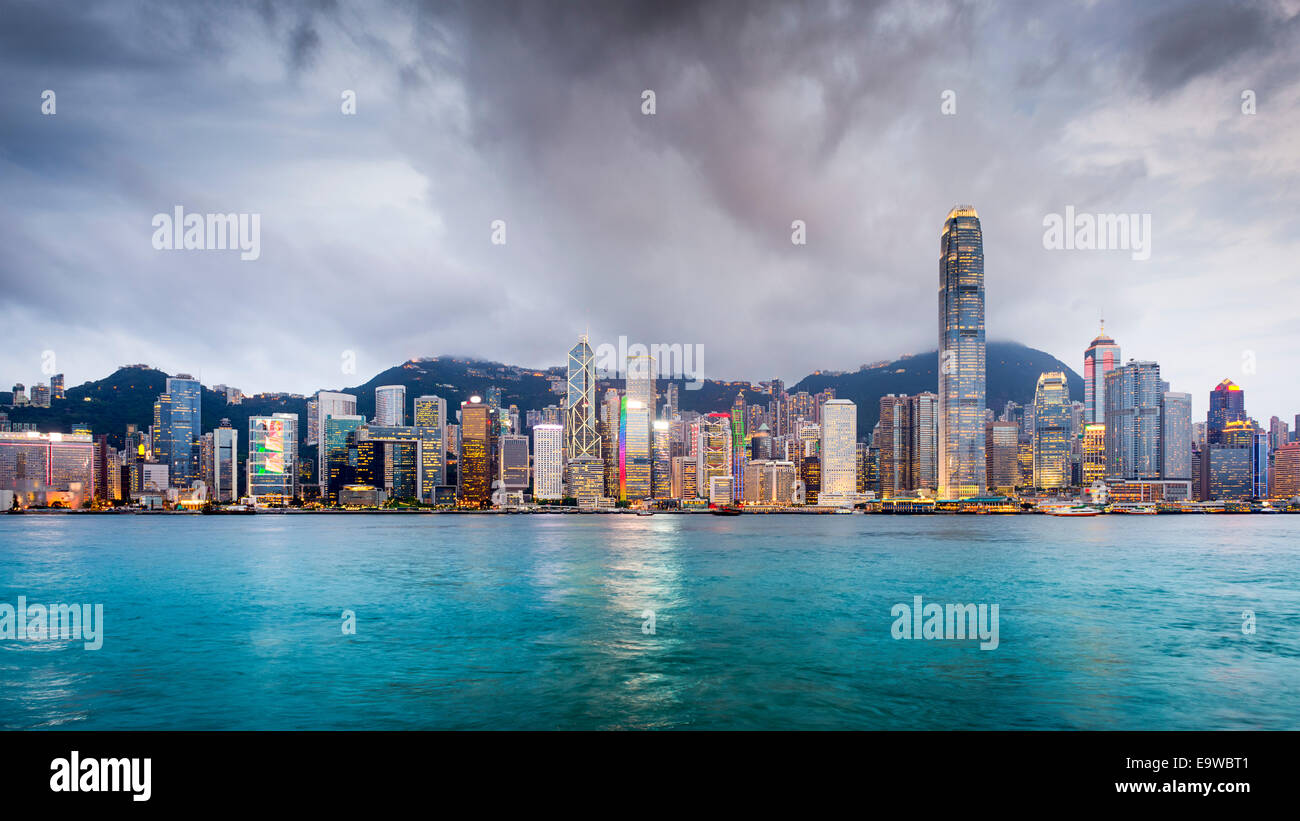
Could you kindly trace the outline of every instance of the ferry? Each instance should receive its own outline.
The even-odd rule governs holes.
[[[718,507],[711,512],[715,515],[724,516],[734,516],[741,515],[742,511],[738,506],[732,505]]]
[[[1046,510],[1047,515],[1058,516],[1095,516],[1100,514],[1100,511],[1095,508],[1084,505],[1070,505],[1050,508]]]
[[[1134,505],[1117,505],[1112,508],[1111,513],[1135,515],[1156,515],[1159,511],[1155,505],[1151,504],[1138,504]]]

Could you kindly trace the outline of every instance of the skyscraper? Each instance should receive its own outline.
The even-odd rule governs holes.
[[[375,413],[373,421],[376,426],[400,426],[404,425],[405,396],[406,392],[405,386],[399,385],[388,385],[375,388]]]
[[[585,334],[568,353],[567,384],[567,402],[565,408],[565,456],[568,461],[581,458],[601,458],[600,437],[596,428],[596,380],[594,356]]]
[[[326,421],[331,417],[350,417],[356,414],[356,397],[350,394],[325,391],[319,391],[314,398],[316,405],[316,443],[318,448],[317,455],[317,481],[322,490],[322,498],[326,495],[329,473],[328,457],[329,449],[325,440]],[[344,443],[335,441],[334,446],[341,447]]]
[[[1070,405],[1066,378],[1064,372],[1044,372],[1038,379],[1035,395],[1035,424],[1033,442],[1033,485],[1041,489],[1061,489],[1070,485],[1071,475]]]
[[[911,439],[909,434],[911,426],[911,408],[906,396],[890,394],[880,398],[879,424],[873,444],[879,449],[879,477],[881,498],[894,498],[909,489],[909,466],[911,459]]]
[[[651,460],[651,497],[658,500],[671,498],[671,473],[672,439],[671,422],[664,420],[656,420],[652,423]]]
[[[1019,482],[1020,474],[1018,460],[1019,424],[1015,422],[1000,421],[986,424],[986,474],[988,488],[1006,492],[1013,491]]]
[[[498,443],[498,460],[497,478],[501,483],[501,487],[507,491],[521,491],[527,489],[529,477],[529,444],[527,436],[518,434],[501,434]]]
[[[51,400],[61,400],[65,399],[65,378],[64,374],[54,374],[51,378],[50,384]]]
[[[822,437],[820,450],[821,484],[818,500],[821,505],[851,505],[856,496],[857,486],[856,403],[846,399],[834,399],[823,403],[821,410],[821,431]]]
[[[1274,453],[1274,460],[1273,481],[1270,489],[1272,498],[1290,499],[1300,495],[1300,442],[1292,442],[1283,445]]]
[[[1191,417],[1192,396],[1188,393],[1167,391],[1163,393],[1161,415],[1162,432],[1161,439],[1161,477],[1165,479],[1191,479],[1192,432]]]
[[[276,413],[270,416],[254,416],[249,418],[250,434],[247,467],[249,496],[274,504],[287,504],[296,494],[297,468],[297,414]]]
[[[188,374],[179,374],[166,380],[166,401],[160,396],[160,406],[156,412],[159,437],[165,448],[165,458],[159,455],[157,460],[167,462],[169,466],[169,481],[172,487],[187,488],[197,477],[197,466],[194,462],[192,447],[201,432],[201,384]]]
[[[1244,391],[1229,379],[1225,379],[1211,391],[1209,398],[1209,409],[1207,413],[1207,436],[1210,445],[1219,444],[1222,440],[1222,434],[1228,422],[1245,420],[1246,416],[1244,406]]]
[[[461,403],[460,417],[461,447],[458,462],[458,503],[465,507],[486,508],[490,502],[489,462],[492,449],[490,438],[491,425],[488,406],[482,402],[481,397],[475,396]]]
[[[209,490],[211,499],[216,502],[229,502],[239,497],[236,484],[237,466],[238,431],[230,425],[229,419],[222,419],[219,426],[213,430],[213,485]]]
[[[1086,349],[1084,359],[1084,413],[1083,420],[1084,424],[1103,423],[1105,416],[1105,376],[1121,364],[1121,350],[1114,340],[1104,333],[1104,319],[1099,334]]]
[[[731,476],[731,414],[721,413],[711,413],[701,418],[696,449],[697,468],[696,472],[697,492],[704,497],[708,497],[712,480],[717,477]]]
[[[642,500],[651,497],[652,481],[650,426],[649,409],[640,401],[624,396],[621,402],[619,424],[618,457],[618,474],[619,498],[624,501]]]
[[[1105,447],[1108,477],[1124,479],[1160,479],[1162,429],[1160,413],[1164,393],[1158,363],[1134,360],[1106,375],[1105,386],[1106,416]]]
[[[321,441],[319,445],[319,452],[323,461],[324,469],[319,478],[322,490],[322,498],[331,504],[338,503],[341,487],[354,481],[354,467],[349,460],[349,435],[354,435],[365,423],[364,417],[357,415],[344,415],[340,414],[322,417]]]
[[[985,492],[984,416],[986,392],[986,376],[984,264],[981,226],[977,211],[971,206],[960,206],[950,210],[942,231],[938,301],[939,335],[939,373],[938,426],[939,496],[947,498],[974,496]]]
[[[533,497],[540,500],[560,500],[563,496],[563,425],[542,423],[533,426]]]
[[[650,419],[655,418],[656,414],[657,381],[656,376],[656,362],[653,356],[646,355],[628,357],[627,367],[626,394],[628,399],[641,402],[648,410]]]
[[[414,422],[420,442],[419,456],[420,460],[419,495],[422,501],[431,503],[435,500],[436,486],[446,485],[446,402],[444,398],[434,395],[424,395],[414,399]]]

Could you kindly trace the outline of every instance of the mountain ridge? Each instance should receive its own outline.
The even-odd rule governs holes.
[[[502,389],[502,406],[516,405],[523,411],[560,403],[560,394],[552,392],[553,376],[564,385],[564,366],[536,369],[465,357],[436,356],[410,360],[377,373],[365,383],[334,389],[357,396],[358,413],[370,419],[374,413],[374,387],[399,383],[407,388],[407,414],[414,397],[433,393],[446,399],[450,411],[472,395],[483,395],[491,385]],[[35,422],[41,430],[69,431],[81,423],[119,443],[128,422],[147,429],[156,397],[165,390],[166,373],[145,365],[125,365],[102,379],[67,388],[65,400],[55,400],[50,408],[6,408],[11,422]],[[858,403],[859,438],[868,436],[879,414],[879,396],[937,390],[937,350],[862,366],[857,371],[814,371],[785,390],[815,393],[833,386],[837,396]],[[1042,351],[1014,342],[991,342],[987,344],[988,406],[1000,411],[1006,400],[1031,402],[1038,374],[1049,369],[1066,372],[1071,399],[1082,399],[1082,378],[1058,359]],[[245,396],[240,404],[226,404],[224,395],[204,386],[202,394],[202,428],[205,433],[217,426],[222,418],[229,418],[234,427],[246,430],[248,417],[279,412],[299,413],[305,433],[307,397],[282,393]],[[700,412],[728,410],[738,392],[744,391],[748,403],[766,402],[767,395],[744,380],[706,379],[698,390],[686,389],[687,379],[659,379],[661,398],[669,382],[677,383],[680,409]],[[598,396],[611,387],[624,387],[623,379],[601,378],[598,382]]]

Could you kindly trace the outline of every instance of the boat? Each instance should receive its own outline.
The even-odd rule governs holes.
[[[1048,515],[1055,516],[1094,516],[1099,515],[1100,511],[1095,508],[1084,505],[1071,505],[1051,508],[1046,511]]]
[[[1155,506],[1146,504],[1139,504],[1130,506],[1116,506],[1112,509],[1112,513],[1135,515],[1156,515],[1159,511]]]
[[[650,516],[654,515],[654,512],[649,510],[641,510],[636,513],[637,516]]]
[[[732,505],[718,507],[711,512],[715,515],[726,516],[734,516],[739,515],[743,512],[738,506]]]

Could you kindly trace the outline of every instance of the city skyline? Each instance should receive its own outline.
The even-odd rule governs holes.
[[[190,9],[169,9],[163,28],[148,25],[152,7],[91,6],[93,23],[73,24],[38,6],[15,6],[4,31],[1,152],[9,204],[4,206],[4,383],[35,383],[46,350],[75,385],[137,360],[253,391],[309,392],[339,383],[340,354],[352,351],[360,374],[423,355],[467,355],[539,368],[557,365],[552,339],[589,326],[592,339],[630,338],[707,346],[710,377],[786,380],[932,348],[933,215],[959,201],[979,204],[988,240],[989,336],[1045,349],[1077,369],[1078,331],[1104,317],[1128,357],[1159,359],[1162,375],[1203,403],[1205,388],[1227,377],[1250,387],[1253,403],[1281,416],[1300,403],[1286,301],[1267,298],[1285,283],[1296,253],[1290,203],[1300,171],[1288,149],[1297,136],[1297,17],[1283,6],[1151,5],[1138,25],[1072,8],[853,7],[807,6],[787,21],[775,5],[685,7],[651,25],[595,5],[547,15],[476,3],[468,9],[426,11],[409,29],[393,26],[393,9],[241,11],[199,27]],[[262,255],[154,250],[150,217],[180,204],[191,211],[261,214]],[[1151,257],[1143,262],[1122,251],[1055,251],[1044,248],[1044,217],[1067,212],[1150,215]],[[744,33],[716,50],[692,34],[740,12]],[[278,278],[295,297],[290,306],[244,297]],[[57,114],[41,114],[42,90],[58,92]],[[340,93],[355,90],[357,115],[340,113]],[[807,245],[791,244],[792,221],[806,222]],[[492,245],[491,224],[504,219],[509,241]],[[657,112],[640,113],[645,89],[656,91]],[[722,303],[696,298],[699,287],[728,295]]]

